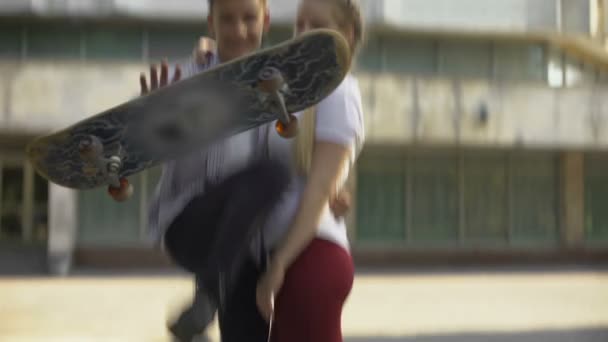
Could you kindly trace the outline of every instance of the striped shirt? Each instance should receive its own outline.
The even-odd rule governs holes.
[[[204,193],[206,184],[217,184],[231,174],[247,166],[261,150],[259,147],[263,137],[261,128],[257,128],[230,137],[178,159],[169,161],[162,165],[162,173],[150,203],[148,214],[148,221],[149,235],[155,244],[160,244],[162,249],[162,240],[165,232],[171,223],[194,197]],[[217,64],[217,59],[214,55],[207,65],[199,65],[192,59],[180,65],[183,78],[191,77]],[[171,70],[170,75],[174,74]]]

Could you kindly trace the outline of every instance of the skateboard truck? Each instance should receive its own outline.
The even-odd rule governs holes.
[[[122,150],[119,148],[119,153],[108,158],[103,158],[103,145],[97,136],[89,135],[78,143],[80,157],[89,164],[94,164],[98,167],[85,167],[83,171],[88,174],[95,174],[97,170],[102,170],[110,180],[108,191],[109,195],[116,201],[121,202],[129,198],[133,192],[133,188],[126,178],[119,178],[118,175],[122,166],[122,159],[118,156]]]
[[[279,105],[280,117],[275,126],[278,134],[285,138],[293,138],[297,133],[298,128],[297,119],[293,114],[288,113],[282,92],[286,90],[287,86],[279,70],[273,67],[265,67],[260,73],[258,77],[258,86],[263,92],[268,93],[275,102]]]
[[[108,187],[108,193],[114,200],[118,202],[122,202],[130,198],[133,193],[133,187],[126,178],[119,178],[119,173],[122,167],[122,159],[118,155],[114,155],[107,159],[106,169],[107,174],[110,179],[110,184]],[[119,147],[119,155],[121,151]]]
[[[100,138],[90,135],[80,141],[78,147],[79,145],[79,153],[81,158],[86,161],[92,161],[98,158],[102,155],[103,151],[103,145],[99,139]]]

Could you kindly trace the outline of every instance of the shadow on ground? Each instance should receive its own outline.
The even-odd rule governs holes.
[[[608,342],[608,327],[606,328],[596,328],[569,330],[562,330],[540,331],[506,333],[502,332],[498,333],[473,333],[434,335],[424,335],[397,337],[346,337],[344,342]]]

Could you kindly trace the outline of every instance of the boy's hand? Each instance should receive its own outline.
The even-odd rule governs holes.
[[[343,218],[349,212],[351,205],[351,197],[349,191],[343,190],[334,197],[330,199],[329,204],[331,210],[333,214],[336,219]]]
[[[140,79],[141,95],[144,95],[159,88],[167,86],[169,84],[168,79],[168,64],[166,60],[162,60],[160,68],[160,79],[158,75],[157,65],[150,65],[150,81],[148,85],[145,73],[140,74]],[[171,82],[172,83],[179,81],[181,78],[181,70],[179,66],[176,66]]]
[[[194,48],[193,55],[196,63],[200,65],[204,65],[208,63],[216,50],[216,44],[214,40],[208,37],[201,36],[198,41]]]

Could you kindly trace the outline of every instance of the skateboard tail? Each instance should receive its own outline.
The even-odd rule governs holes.
[[[41,176],[47,180],[59,185],[70,188],[75,188],[64,183],[60,182],[48,173],[48,167],[46,167],[47,163],[45,161],[49,153],[51,148],[51,144],[60,137],[52,137],[55,139],[49,139],[49,137],[40,137],[30,142],[26,147],[26,154],[31,164],[36,172]]]

